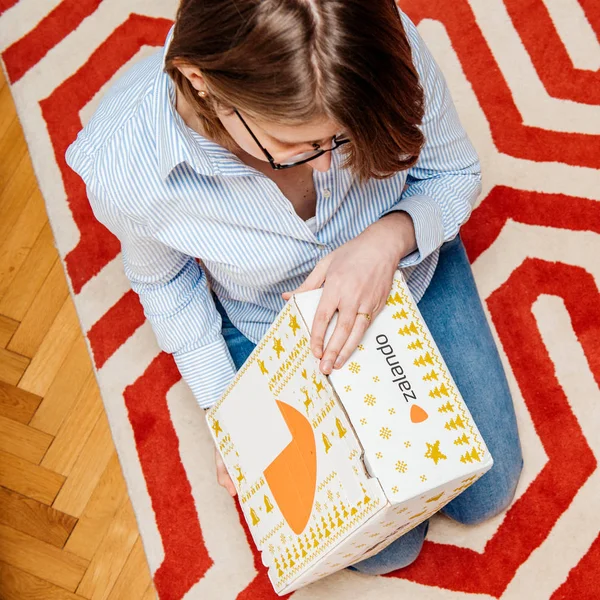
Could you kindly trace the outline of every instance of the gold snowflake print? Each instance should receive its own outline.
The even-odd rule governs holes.
[[[424,482],[427,480],[426,474],[425,476],[424,474],[420,476],[421,481]]]
[[[411,446],[411,442],[409,441],[405,441],[404,444],[406,448],[412,447]]]
[[[372,378],[374,382],[378,382],[380,381],[380,377],[376,375],[377,376],[373,376],[373,378]]]
[[[393,407],[389,409],[389,413],[391,414],[395,414],[396,412],[395,408]]]
[[[363,351],[365,349],[363,344],[360,344],[357,346],[358,350]]]
[[[383,454],[381,452],[377,452],[376,455],[377,458],[379,459],[383,458]]]
[[[363,417],[363,418],[360,419],[360,422],[362,425],[366,425],[367,423],[367,419]]]
[[[352,390],[352,389],[350,385],[346,385],[344,388],[346,392],[351,392]]]
[[[388,439],[391,437],[392,431],[387,427],[382,427],[380,430],[380,436],[384,439]]]
[[[399,490],[398,486],[393,486],[392,491],[394,493],[398,493],[399,491]]]
[[[360,370],[360,366],[357,362],[353,361],[348,365],[348,367],[351,373],[357,374]]]
[[[403,461],[399,460],[398,460],[395,465],[396,470],[401,473],[405,473],[407,470],[407,463]]]
[[[372,406],[376,403],[376,398],[374,395],[370,394],[366,394],[364,398],[364,401],[367,405]]]

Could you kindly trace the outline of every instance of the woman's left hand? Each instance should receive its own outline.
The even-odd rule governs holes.
[[[332,367],[340,368],[358,345],[369,325],[384,307],[393,283],[393,277],[399,262],[404,256],[417,249],[413,221],[409,214],[403,211],[394,211],[386,215],[368,227],[359,235],[331,252],[320,260],[305,281],[298,288],[281,294],[286,301],[294,294],[318,288],[325,284],[315,316],[311,333],[311,350],[316,357],[321,359],[320,368],[324,374],[330,374]],[[323,351],[324,336],[330,321],[337,309],[339,313],[335,329],[326,347]],[[371,315],[371,321],[357,312]]]

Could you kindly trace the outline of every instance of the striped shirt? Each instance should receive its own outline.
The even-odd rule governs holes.
[[[472,210],[481,188],[479,159],[460,122],[443,75],[413,23],[400,11],[426,98],[426,113],[421,127],[427,139],[416,166],[383,180],[372,179],[361,185],[349,170],[341,168],[340,154],[332,152],[330,168],[326,172],[312,171],[317,198],[315,219],[309,223],[303,220],[272,179],[246,164],[229,151],[189,128],[175,109],[175,85],[164,71],[164,55],[174,29],[169,32],[163,49],[133,65],[108,91],[92,117],[66,152],[67,164],[83,178],[93,213],[120,241],[124,272],[141,303],[162,350],[171,354],[200,406],[207,409],[216,402],[237,371],[221,331],[222,321],[210,292],[217,294],[233,324],[255,344],[261,339],[285,304],[280,293],[298,287],[326,254],[355,237],[389,211],[405,210],[414,221],[417,249],[398,263],[417,302],[421,299],[436,269],[441,244],[454,238]]]

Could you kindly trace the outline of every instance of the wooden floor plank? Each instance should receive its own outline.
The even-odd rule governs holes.
[[[146,591],[141,600],[158,600],[158,596],[154,586],[152,582],[146,590]]]
[[[90,374],[81,390],[76,403],[71,412],[61,427],[43,459],[41,465],[48,469],[66,476],[70,473],[86,441],[103,411],[103,406],[94,376]]]
[[[88,599],[105,598],[112,589],[139,535],[137,524],[130,501],[127,499],[121,506],[110,525],[102,541],[76,591],[80,595]],[[110,556],[110,560],[106,559]]]
[[[40,405],[42,398],[38,396],[22,390],[17,387],[0,380],[0,415],[5,417],[25,424],[29,423]]]
[[[122,473],[116,450],[113,449],[111,457],[97,485],[65,546],[65,549],[86,559],[91,560],[99,546],[120,506],[128,498],[126,485]]]
[[[46,222],[30,251],[23,260],[16,275],[0,301],[0,313],[20,321],[34,300],[51,269],[58,257],[53,238],[50,224]]]
[[[80,325],[72,299],[69,295],[43,340],[38,351],[19,382],[18,387],[42,396],[46,393],[62,364],[76,340],[81,333]]]
[[[62,549],[77,523],[77,519],[69,515],[62,513],[47,505],[2,487],[0,487],[0,523]]]
[[[141,600],[152,581],[150,572],[145,555],[141,539],[138,535],[132,550],[127,559],[121,572],[108,596],[107,600]]]
[[[29,426],[7,418],[0,415],[0,449],[13,454],[38,465],[55,437]]]
[[[86,560],[59,549],[52,545],[0,524],[0,560],[33,575],[73,592],[81,582],[89,564]]]
[[[80,334],[68,353],[31,421],[31,425],[42,431],[56,435],[65,419],[71,412],[81,390],[87,379],[93,376],[91,360],[82,334]]]
[[[11,385],[17,385],[23,376],[30,364],[30,359],[28,358],[9,351],[3,348],[0,348],[0,380]]]
[[[50,583],[4,562],[0,562],[0,598],[3,600],[82,600],[82,597]]]
[[[67,299],[69,292],[66,282],[61,261],[57,258],[48,275],[44,281],[30,306],[26,308],[24,302],[15,306],[11,313],[13,318],[21,321],[21,322],[6,349],[31,358],[35,355],[54,320]]]
[[[0,348],[6,348],[7,345],[17,329],[19,325],[19,322],[3,315],[0,315]]]
[[[11,123],[16,117],[16,113],[10,89],[8,85],[4,85],[0,91],[0,139],[2,139],[6,133]],[[4,78],[2,75],[2,79],[4,82]]]
[[[38,246],[38,258],[45,263],[49,262],[50,267],[56,256],[47,257],[46,252],[51,254],[53,244],[50,229],[41,194],[36,190],[27,201],[17,221],[4,240],[0,239],[0,314],[10,316],[3,304],[4,298],[25,260],[36,242]],[[10,298],[9,305],[14,304],[14,299]],[[22,277],[26,279],[27,272],[23,272]]]
[[[26,206],[28,198],[29,200],[37,189],[37,183],[29,156],[25,155],[18,164],[15,171],[8,181],[6,186],[0,195],[0,240],[5,240],[14,227]]]
[[[0,194],[4,190],[8,182],[22,158],[26,155],[27,149],[22,129],[20,123],[17,119],[13,119],[8,126],[3,135],[3,142],[0,146]]]
[[[52,506],[62,512],[78,517],[82,514],[114,451],[108,420],[103,410],[82,449],[66,480]]]
[[[49,505],[54,501],[66,477],[55,472],[29,462],[4,451],[0,450],[0,485],[4,487]]]

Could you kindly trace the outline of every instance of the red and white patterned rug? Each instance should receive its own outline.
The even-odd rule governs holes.
[[[525,468],[516,501],[506,514],[475,528],[460,526],[435,516],[421,557],[409,568],[376,578],[345,570],[292,594],[295,599],[333,600],[352,597],[442,599],[492,598],[513,599],[600,599],[600,389],[600,2],[593,0],[401,0],[401,5],[418,27],[446,75],[462,121],[482,158],[484,189],[478,206],[461,231],[510,382],[523,441]],[[130,65],[162,45],[176,9],[176,0],[0,0],[0,50],[80,319],[87,341],[160,600],[213,599],[267,600],[276,598],[249,540],[247,527],[236,502],[216,483],[212,442],[202,415],[169,354],[161,353],[140,305],[123,274],[119,243],[92,215],[81,179],[66,166],[63,154],[109,85]]]

